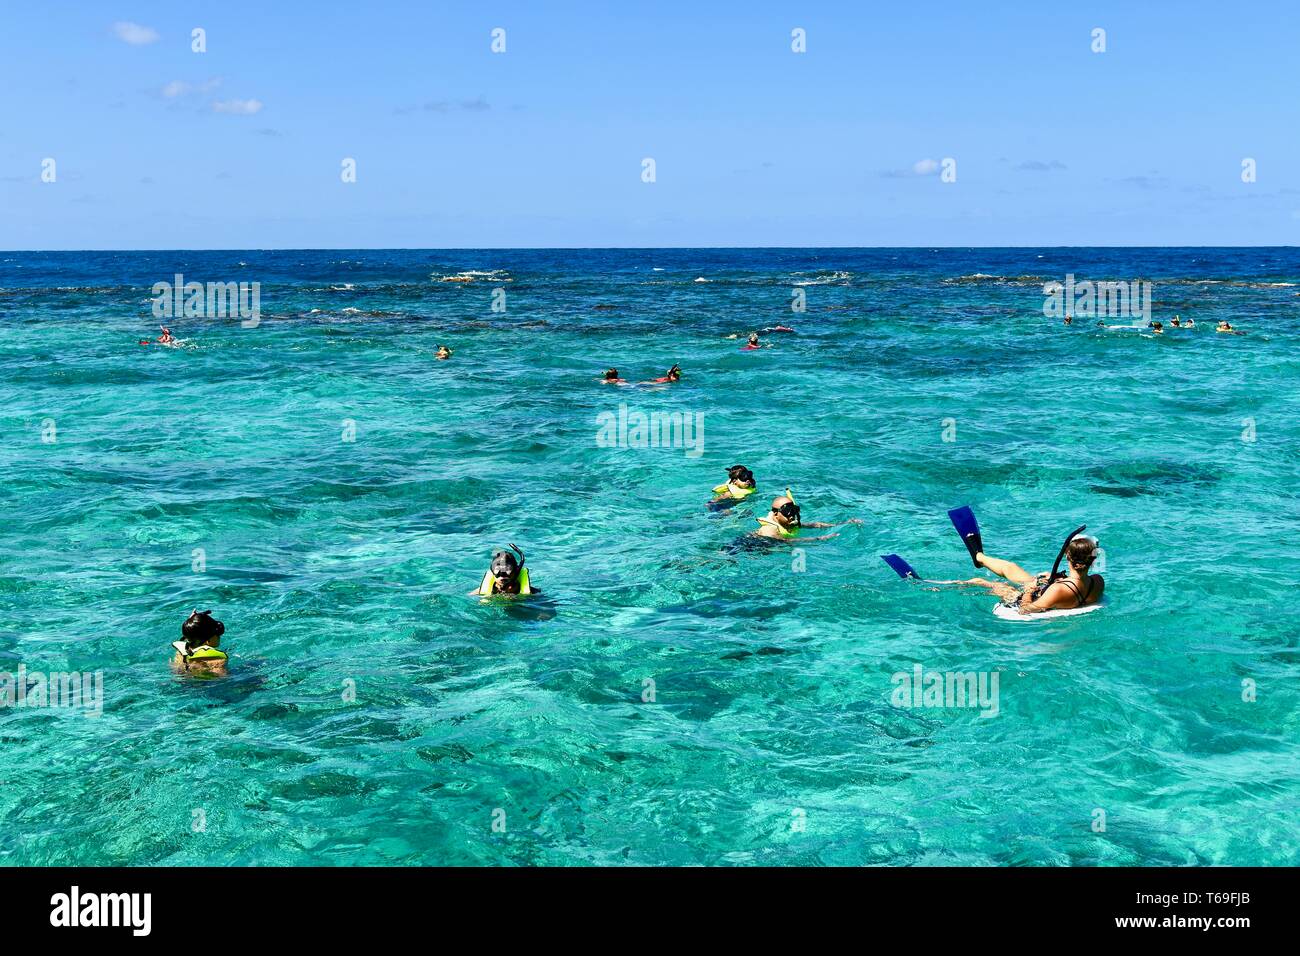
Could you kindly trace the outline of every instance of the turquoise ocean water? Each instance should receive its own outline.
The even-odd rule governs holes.
[[[11,864],[1291,864],[1300,844],[1297,594],[1300,252],[1294,249],[922,250],[0,253],[0,670],[103,672],[103,713],[14,705],[0,711],[0,861]],[[896,550],[934,578],[974,574],[944,512],[963,503],[975,508],[988,550],[1045,570],[1068,530],[1084,521],[1105,547],[1108,608],[1080,618],[1026,625],[996,620],[989,596],[905,585],[877,557]],[[1042,283],[1066,278],[1152,281],[1154,318],[1193,317],[1198,327],[1157,337],[1044,318]],[[792,487],[807,520],[863,520],[805,548],[743,548],[756,507],[708,513],[709,490],[735,462],[754,469],[762,497]],[[179,272],[189,280],[261,282],[261,325],[207,317],[169,321],[184,348],[139,347],[157,332],[149,289]],[[999,674],[997,716],[965,707],[894,707],[892,674],[924,670]],[[601,447],[598,415],[638,410],[703,415],[703,449]],[[195,606],[225,621],[231,676],[206,682],[171,674],[168,645]],[[468,598],[496,547],[519,543],[545,596],[524,604]],[[609,364],[639,382],[678,362],[685,376],[674,388],[615,388],[595,381]],[[798,329],[749,354],[730,335],[781,323]],[[1249,334],[1215,335],[1221,317]]]

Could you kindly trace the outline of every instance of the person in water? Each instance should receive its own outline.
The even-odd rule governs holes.
[[[160,327],[161,331],[160,337],[156,340],[158,344],[167,345],[174,344],[175,341],[168,327]]]
[[[1171,321],[1171,326],[1175,328],[1182,328],[1180,317],[1176,314]]]
[[[1069,314],[1064,317],[1063,323],[1066,327],[1072,325],[1072,318]]]
[[[452,350],[443,345],[438,345],[436,352],[436,358],[439,360],[447,360],[453,355]]]
[[[1089,536],[1078,535],[1071,538],[1065,548],[1068,571],[1051,582],[1048,573],[1033,575],[1011,561],[993,557],[982,552],[982,541],[971,548],[974,564],[990,571],[1011,584],[978,578],[957,582],[985,587],[1002,597],[1006,603],[1017,607],[1021,613],[1034,613],[1055,609],[1078,608],[1098,603],[1103,596],[1105,584],[1103,577],[1089,573],[1098,553],[1098,542]]]
[[[748,338],[748,343],[740,350],[755,350],[761,348],[758,333],[751,333]]]
[[[768,515],[757,519],[760,525],[759,529],[752,533],[757,537],[781,540],[786,540],[799,536],[801,529],[822,529],[835,527],[835,524],[820,522],[802,522],[800,506],[795,502],[788,487],[786,495],[777,497],[772,500]],[[823,540],[834,536],[833,534],[800,540]],[[861,519],[851,519],[844,524],[861,524]]]
[[[1217,325],[1215,331],[1218,333],[1223,333],[1240,335],[1244,335],[1245,333],[1236,330],[1227,320],[1220,320]]]
[[[172,643],[177,653],[172,660],[173,669],[182,673],[222,674],[226,673],[227,655],[218,648],[225,629],[223,623],[211,617],[211,609],[200,612],[195,609],[182,625],[182,639]]]
[[[609,368],[604,373],[602,381],[607,384],[613,384],[624,385],[628,383],[619,376],[617,368]]]
[[[728,482],[712,488],[715,496],[708,504],[715,505],[720,503],[744,500],[756,491],[756,481],[751,470],[742,465],[733,465],[727,470]]]
[[[478,588],[468,593],[475,596],[509,595],[524,596],[541,593],[540,589],[531,585],[529,572],[525,567],[525,557],[523,552],[513,544],[509,544],[510,551],[500,550],[494,553],[490,567],[484,576]]]
[[[638,384],[656,384],[675,383],[679,381],[681,377],[681,371],[679,365],[675,364],[662,377]]]
[[[760,330],[760,334],[781,333],[796,333],[793,328],[778,324],[776,326],[765,328]]]
[[[1150,323],[1151,333],[1158,335],[1163,334],[1163,325],[1161,321],[1157,321]]]

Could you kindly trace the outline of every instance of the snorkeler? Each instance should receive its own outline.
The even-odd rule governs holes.
[[[531,585],[529,571],[524,567],[525,561],[524,553],[513,544],[509,544],[510,551],[500,550],[494,553],[490,567],[485,574],[479,587],[469,593],[476,596],[507,595],[519,595],[524,596],[542,593],[539,589]]]
[[[790,327],[779,324],[775,326],[766,328],[760,330],[760,334],[781,333],[794,333],[797,331]]]
[[[436,358],[439,360],[447,360],[453,355],[452,350],[443,345],[438,345],[436,352]]]
[[[1149,327],[1153,334],[1160,335],[1158,334],[1163,334],[1163,324],[1159,320],[1154,322],[1150,323]]]
[[[1072,316],[1067,314],[1064,318],[1063,323],[1066,327],[1072,325]]]
[[[139,344],[144,346],[155,344],[169,346],[178,344],[177,340],[173,337],[169,329],[164,326],[160,326],[161,334],[156,340],[139,340]]]
[[[1223,333],[1239,335],[1244,335],[1245,333],[1235,329],[1227,320],[1220,320],[1217,325],[1215,331],[1218,333]]]
[[[628,384],[625,380],[620,377],[617,368],[610,368],[605,371],[601,382],[608,384],[613,384],[624,385]]]
[[[182,625],[182,639],[172,643],[177,652],[172,661],[173,669],[181,672],[219,674],[225,673],[227,658],[226,653],[218,649],[221,637],[225,629],[221,622],[211,617],[211,609],[200,612],[195,609]]]
[[[785,496],[779,496],[772,500],[768,516],[757,518],[760,528],[753,535],[758,537],[785,540],[797,537],[802,529],[821,529],[835,527],[835,524],[820,522],[802,522],[800,506],[794,501],[791,491],[787,487]],[[803,540],[824,540],[836,535],[827,535]],[[861,519],[851,519],[843,524],[861,524]]]
[[[743,351],[761,349],[758,333],[751,333],[748,338],[748,343],[740,349]]]
[[[729,481],[713,488],[715,496],[708,504],[712,510],[720,510],[748,497],[756,492],[756,481],[751,470],[742,465],[733,465],[727,471]]]
[[[949,581],[931,581],[927,583],[971,585],[987,588],[1003,598],[1005,604],[1027,614],[1056,609],[1071,609],[1094,605],[1102,599],[1105,585],[1103,577],[1089,573],[1099,551],[1097,539],[1082,535],[1087,525],[1080,526],[1069,535],[1059,552],[1050,572],[1034,575],[1013,562],[988,555],[984,552],[981,533],[972,510],[965,506],[949,511],[949,516],[968,551],[975,567],[987,569],[1010,583],[979,578]],[[890,554],[881,557],[900,577],[919,579],[919,575],[898,555]],[[1067,560],[1068,570],[1062,574],[1059,569],[1063,557]]]
[[[637,383],[643,385],[654,384],[677,383],[681,377],[681,371],[679,365],[675,364],[662,377],[645,382]]]

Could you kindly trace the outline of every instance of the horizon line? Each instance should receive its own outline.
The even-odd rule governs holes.
[[[850,246],[831,245],[793,246],[760,245],[750,246],[719,245],[645,246],[319,246],[230,247],[120,248],[0,249],[0,253],[138,253],[161,252],[378,252],[384,251],[491,252],[523,252],[546,251],[569,252],[734,250],[739,251],[763,250],[782,251],[824,250],[839,251],[884,250],[929,251],[1056,249],[1298,249],[1299,245],[1145,245],[1027,245],[920,245],[902,246],[880,245]]]

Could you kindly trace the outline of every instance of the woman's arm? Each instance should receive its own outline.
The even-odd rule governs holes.
[[[1034,613],[1049,610],[1059,605],[1067,595],[1068,590],[1062,583],[1054,583],[1045,590],[1037,600],[1031,600],[1033,591],[1026,591],[1021,601],[1020,609],[1021,613]]]

